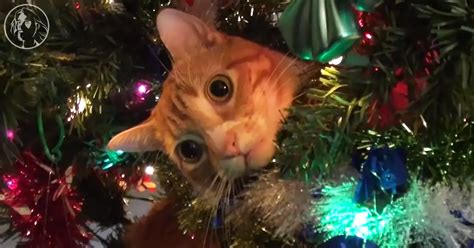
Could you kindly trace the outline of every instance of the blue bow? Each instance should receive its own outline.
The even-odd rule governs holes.
[[[378,246],[374,243],[355,236],[348,236],[340,235],[342,236],[337,236],[327,241],[318,247],[321,248],[378,248]]]
[[[375,148],[371,150],[365,163],[361,166],[364,161],[355,159],[353,159],[353,165],[357,168],[361,168],[361,178],[356,188],[354,199],[357,203],[362,203],[371,198],[375,191],[380,190],[387,191],[392,195],[397,194],[397,187],[401,186],[406,184],[408,179],[408,171],[406,165],[406,154],[404,150],[399,148],[395,149],[391,149],[387,147]]]

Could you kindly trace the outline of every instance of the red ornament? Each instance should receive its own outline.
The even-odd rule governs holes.
[[[193,6],[194,4],[194,0],[185,0],[185,1],[188,5],[189,6]]]
[[[390,96],[390,102],[392,107],[396,112],[400,112],[406,110],[409,104],[408,87],[407,83],[403,81],[402,82],[398,82],[392,90]]]
[[[81,6],[80,2],[75,2],[74,6],[76,10],[78,10],[82,7]]]
[[[382,15],[376,12],[371,13],[356,11],[357,19],[357,23],[362,34],[363,34],[361,38],[358,46],[356,46],[356,50],[359,54],[366,55],[370,54],[374,52],[375,48],[379,43],[380,38],[378,34],[379,29],[386,25],[386,21]]]
[[[392,126],[396,124],[400,121],[400,114],[408,109],[409,105],[411,104],[411,100],[409,96],[409,90],[407,81],[403,80],[398,82],[392,89],[390,93],[390,97],[388,101],[382,104],[376,99],[369,110],[369,117],[368,122],[370,127],[384,129]],[[413,81],[415,88],[415,99],[418,99],[425,90],[427,86],[427,82],[425,77],[418,78],[414,78]]]
[[[4,176],[4,180],[9,189],[4,192],[4,198],[2,202],[11,208],[11,218],[14,229],[19,232],[26,247],[45,248],[77,248],[86,246],[90,239],[90,235],[83,228],[84,223],[79,220],[76,216],[81,210],[82,204],[82,200],[74,189],[70,185],[73,175],[71,166],[66,172],[64,176],[60,176],[50,167],[40,162],[35,156],[30,153],[24,153],[22,157],[14,164],[17,169],[17,176]]]

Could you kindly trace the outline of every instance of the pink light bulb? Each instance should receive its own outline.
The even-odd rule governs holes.
[[[3,177],[5,183],[7,187],[11,190],[16,190],[18,187],[18,179],[14,177],[7,175]]]
[[[141,84],[138,88],[138,92],[142,94],[146,93],[147,89],[147,87],[146,86],[142,84],[142,86]]]
[[[13,141],[15,137],[15,134],[13,130],[9,129],[6,131],[6,136],[8,140]]]

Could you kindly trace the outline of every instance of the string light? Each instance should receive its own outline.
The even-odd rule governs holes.
[[[18,187],[18,179],[9,175],[5,175],[7,176],[3,176],[3,179],[7,187],[11,190],[16,190]]]
[[[6,136],[8,140],[13,141],[15,137],[15,134],[13,130],[9,129],[7,129],[6,134]]]
[[[145,172],[147,175],[153,175],[155,171],[154,167],[150,165],[148,165],[147,167],[146,165]]]

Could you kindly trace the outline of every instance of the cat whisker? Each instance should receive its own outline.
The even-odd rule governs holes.
[[[225,236],[225,242],[226,242],[230,241],[231,237],[231,229],[229,228],[224,224],[225,222],[226,215],[229,210],[229,209],[224,208],[226,207],[230,207],[232,194],[234,193],[234,179],[233,181],[229,181],[229,183],[226,198],[226,202],[228,205],[224,207],[222,214],[222,221],[224,229],[224,234],[225,232],[224,238]]]
[[[180,70],[176,68],[176,69],[173,70],[174,74],[173,75],[176,79],[176,83],[181,85],[186,82],[186,78],[184,77],[184,73],[180,71]]]
[[[269,80],[269,82],[272,78],[274,74],[282,63],[284,62],[287,57],[289,53],[288,51],[279,61],[272,71],[268,78]]]
[[[284,83],[278,84],[278,83],[283,75],[297,62],[297,58],[293,58],[288,64],[280,73],[278,77],[277,77],[275,81],[277,84],[277,91],[284,86],[287,82],[282,82]]]
[[[218,175],[216,175],[216,180],[214,180],[218,182],[217,188],[217,192],[216,190],[214,195],[214,191],[212,189],[209,191],[205,200],[207,201],[211,208],[209,212],[209,217],[206,225],[206,229],[204,233],[205,235],[204,245],[205,247],[206,240],[211,229],[213,218],[217,215],[220,201],[224,191],[224,189],[226,186],[226,181],[225,179],[219,180],[220,179]],[[211,233],[211,240],[213,236]]]

